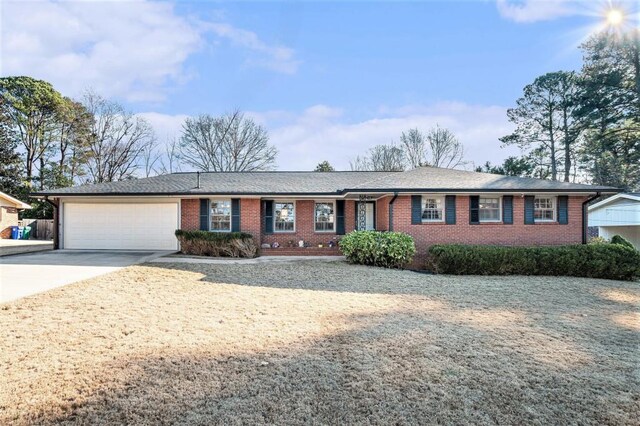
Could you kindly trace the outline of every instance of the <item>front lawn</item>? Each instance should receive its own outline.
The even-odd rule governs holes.
[[[273,423],[394,424],[438,423],[533,424],[636,424],[640,407],[638,372],[640,364],[640,287],[638,283],[563,277],[451,277],[332,263],[303,262],[242,265],[146,264],[0,306],[0,423],[116,423],[251,424]]]

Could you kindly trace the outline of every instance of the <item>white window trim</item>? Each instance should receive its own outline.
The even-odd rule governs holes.
[[[498,198],[498,207],[499,215],[498,219],[484,219],[480,218],[480,211],[482,210],[479,205],[478,208],[478,215],[480,223],[499,223],[503,221],[503,207],[502,196],[488,195],[479,195],[479,200],[482,198]]]
[[[534,210],[533,214],[534,218],[534,223],[552,223],[557,221],[557,208],[558,210],[557,196],[554,196],[537,194],[535,195],[534,196]],[[537,198],[549,198],[553,200],[553,218],[551,219],[536,219],[535,216],[535,199]]]
[[[226,233],[232,232],[233,224],[232,225],[233,217],[233,211],[232,200],[229,198],[209,198],[209,209],[208,222],[209,232]],[[211,229],[212,225],[212,220],[211,205],[213,201],[228,201],[230,206],[229,225],[229,230],[215,230]]]
[[[313,218],[314,228],[314,233],[335,233],[337,224],[336,208],[336,204],[335,200],[314,200]],[[316,227],[317,224],[316,219],[316,204],[319,203],[328,204],[332,204],[333,208],[333,230],[317,230]]]
[[[421,197],[421,223],[441,223],[445,222],[446,207],[445,206],[445,195],[438,195],[423,194]],[[441,202],[442,210],[441,219],[422,219],[422,215],[424,211],[424,198],[430,198],[439,199]]]
[[[273,233],[288,234],[295,233],[297,228],[296,224],[297,220],[297,205],[296,200],[279,199],[277,200],[273,200]],[[275,211],[276,211],[275,204],[278,203],[292,203],[293,205],[294,211],[293,230],[276,230],[276,221],[277,217]]]

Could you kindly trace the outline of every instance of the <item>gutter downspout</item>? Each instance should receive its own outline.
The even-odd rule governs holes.
[[[55,202],[49,199],[47,195],[43,198],[46,202],[53,206],[53,246],[54,250],[59,248],[59,201]]]
[[[583,227],[582,232],[582,244],[587,244],[588,236],[588,222],[587,218],[588,214],[587,205],[592,201],[600,197],[601,195],[599,191],[595,195],[589,198],[582,203],[582,223]]]
[[[395,201],[398,196],[398,192],[394,192],[394,196],[392,198],[389,203],[389,231],[392,232],[393,230],[393,205]]]

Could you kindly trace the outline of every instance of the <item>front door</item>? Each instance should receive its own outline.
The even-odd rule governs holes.
[[[365,212],[364,216],[365,220],[364,228],[362,225],[360,210],[362,208],[360,202],[356,202],[356,229],[361,230],[374,230],[376,229],[375,225],[376,219],[375,202],[369,201],[364,204]]]
[[[366,205],[366,225],[365,229],[368,230],[375,230],[375,204],[369,201]]]

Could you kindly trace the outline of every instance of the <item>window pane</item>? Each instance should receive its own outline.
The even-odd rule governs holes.
[[[315,203],[315,231],[333,231],[334,227],[334,203]]]
[[[443,217],[442,198],[428,197],[422,197],[422,221],[441,221]]]
[[[482,221],[498,221],[500,218],[500,199],[497,197],[480,197],[479,200],[479,219]]]
[[[212,231],[231,231],[231,200],[211,200],[210,209],[210,216],[211,220],[210,229]]]
[[[294,203],[290,202],[275,202],[274,205],[275,214],[274,215],[274,231],[293,231],[294,229],[295,218]]]
[[[534,199],[534,220],[549,221],[554,221],[554,213],[555,207],[554,202],[554,198],[548,197],[538,197]]]

